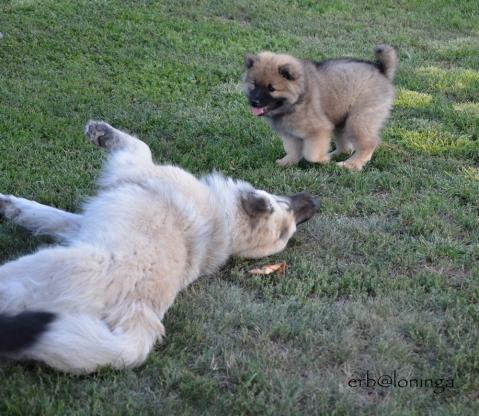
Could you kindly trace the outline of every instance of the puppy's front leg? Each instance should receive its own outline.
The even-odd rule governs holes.
[[[302,152],[303,146],[303,140],[296,138],[287,136],[283,136],[282,139],[284,148],[286,152],[286,156],[280,159],[276,160],[276,163],[281,166],[285,166],[297,164],[301,159]]]
[[[328,163],[332,156],[328,153],[330,149],[332,130],[324,128],[316,131],[304,139],[303,154],[304,157],[307,161],[317,163]]]

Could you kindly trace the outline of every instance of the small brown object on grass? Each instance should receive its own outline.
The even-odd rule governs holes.
[[[274,273],[279,273],[284,274],[286,270],[287,266],[287,262],[283,261],[282,262],[275,264],[266,265],[260,268],[256,268],[248,271],[250,274],[261,275],[268,275]]]

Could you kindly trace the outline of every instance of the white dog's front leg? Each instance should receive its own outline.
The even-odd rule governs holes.
[[[80,227],[81,215],[71,213],[33,201],[9,195],[0,194],[0,214],[7,219],[24,227],[36,234],[49,235],[62,240],[66,240]]]

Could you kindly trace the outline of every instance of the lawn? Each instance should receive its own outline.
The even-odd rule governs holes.
[[[3,0],[0,5],[0,162],[0,193],[11,193],[70,210],[77,210],[85,196],[92,195],[103,155],[83,138],[83,126],[89,118],[104,120],[135,133],[150,145],[157,161],[174,163],[197,174],[216,169],[278,194],[307,190],[322,197],[323,212],[299,231],[284,252],[262,261],[232,260],[219,274],[202,278],[182,293],[165,318],[167,337],[140,368],[122,371],[105,369],[92,376],[67,376],[36,364],[0,363],[0,415],[139,414],[218,414],[293,415],[297,414],[466,415],[479,414],[479,4],[475,1],[297,1],[261,0],[255,1]],[[383,132],[384,142],[364,171],[357,173],[302,162],[298,167],[279,169],[273,161],[283,155],[282,143],[263,120],[252,117],[241,89],[244,54],[267,49],[319,60],[327,57],[354,56],[370,60],[373,47],[382,41],[398,46],[401,66],[396,78],[397,95],[392,116]],[[7,261],[48,242],[2,221],[0,225],[0,261]],[[453,380],[448,388],[355,386],[350,380],[391,374],[406,379]],[[289,266],[286,275],[250,276],[248,270],[266,263],[285,260]]]

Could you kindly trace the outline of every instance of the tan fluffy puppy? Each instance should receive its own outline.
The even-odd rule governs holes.
[[[376,62],[345,58],[316,62],[298,59],[289,55],[264,52],[246,57],[247,72],[244,77],[244,89],[250,103],[253,114],[266,117],[275,131],[281,136],[286,153],[285,157],[276,161],[281,166],[296,164],[303,158],[311,162],[328,163],[334,156],[345,153],[354,155],[337,165],[354,170],[360,170],[371,158],[374,151],[380,142],[380,131],[390,112],[394,97],[394,88],[392,83],[398,62],[397,52],[390,45],[379,45],[375,50]],[[330,152],[331,137],[334,132],[336,139],[336,149]]]

